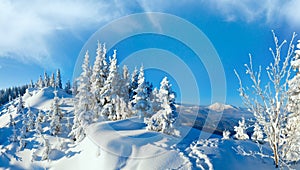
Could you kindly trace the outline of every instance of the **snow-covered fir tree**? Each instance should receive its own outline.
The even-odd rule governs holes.
[[[107,67],[106,58],[106,49],[104,44],[103,47],[99,41],[98,42],[98,47],[96,53],[96,58],[93,67],[91,78],[91,92],[93,96],[94,100],[92,101],[94,101],[93,105],[94,117],[97,118],[100,116],[101,108],[103,107],[101,101],[100,103],[101,97],[100,92],[104,85],[106,79],[107,73],[105,73],[106,67]]]
[[[77,80],[74,80],[73,83],[73,87],[72,85],[71,91],[73,96],[76,96],[78,91],[78,87]]]
[[[91,85],[90,82],[90,74],[89,59],[89,55],[88,50],[85,55],[83,64],[82,65],[82,70],[83,70],[79,78],[78,79],[79,83],[78,92],[75,97],[75,103],[73,125],[72,130],[70,134],[73,138],[75,140],[78,142],[82,140],[85,136],[85,132],[83,128],[85,126],[91,123],[93,119],[92,104],[91,106],[92,100],[92,95],[90,92]]]
[[[31,111],[30,107],[28,107],[28,110],[26,114],[27,114],[27,125],[28,131],[36,129],[35,128],[35,118],[36,118],[35,114]]]
[[[152,108],[150,109],[152,109],[152,113],[157,113],[160,109],[161,111],[161,102],[159,98],[159,92],[157,88],[154,88],[152,92],[151,91],[150,100],[152,104]]]
[[[41,75],[40,75],[39,79],[37,83],[37,87],[41,89],[42,88],[44,87],[44,82]]]
[[[45,70],[44,75],[44,85],[45,87],[49,87],[50,85],[50,79]]]
[[[23,114],[22,115],[22,126],[20,132],[20,134],[21,138],[25,138],[27,136],[27,132],[29,131],[28,127],[28,123],[27,118],[25,113]]]
[[[246,128],[247,129],[245,124],[245,120],[243,116],[241,121],[240,119],[238,122],[238,126],[234,126],[234,130],[236,133],[233,137],[236,139],[240,140],[244,140],[249,139],[249,137],[246,132]]]
[[[66,93],[71,94],[72,94],[71,85],[71,84],[69,79],[65,85],[65,88],[64,89]]]
[[[101,103],[103,106],[102,111],[101,109],[101,114],[103,117],[104,118],[110,120],[117,120],[116,109],[116,104],[120,88],[120,77],[118,72],[118,68],[116,55],[116,50],[114,50],[114,54],[113,55],[110,59],[109,73],[107,78],[105,82],[103,87],[100,92]]]
[[[16,124],[12,124],[12,133],[13,131],[12,135],[11,135],[9,140],[12,142],[17,142],[18,140],[18,136],[16,126]]]
[[[9,115],[10,117],[10,121],[9,126],[11,127],[15,125],[16,125],[16,123],[11,114]]]
[[[254,127],[253,131],[254,131],[251,137],[252,140],[255,141],[262,142],[264,137],[263,133],[260,126],[256,123],[255,122]]]
[[[134,106],[135,104],[133,101],[133,97],[136,93],[135,90],[137,89],[138,85],[138,79],[139,73],[137,68],[135,67],[134,71],[133,71],[129,87],[129,100],[131,101],[131,105]]]
[[[51,108],[51,117],[50,128],[50,132],[52,135],[56,135],[60,133],[61,131],[61,121],[60,121],[63,117],[63,115],[59,105],[59,99],[57,95],[57,91],[54,91],[55,98],[54,96],[53,102]]]
[[[178,113],[176,112],[175,101],[175,92],[172,90],[171,85],[166,77],[165,77],[160,84],[161,84],[159,92],[159,96],[161,103],[161,109],[150,118],[145,120],[145,122],[147,125],[147,129],[150,130],[162,132],[168,134],[176,135],[176,130],[175,132],[174,126],[178,116]]]
[[[151,111],[151,107],[150,96],[148,92],[148,85],[145,80],[144,74],[144,70],[143,65],[140,69],[139,75],[138,78],[138,87],[134,90],[135,94],[133,97],[134,109],[135,114],[136,114],[141,118],[145,117],[143,116],[149,117],[152,115]]]
[[[35,132],[39,135],[43,133],[43,129],[40,121],[36,120],[35,125]]]
[[[62,89],[62,85],[61,76],[60,69],[57,69],[56,78],[56,84],[55,82],[56,86],[57,87],[59,88]]]
[[[24,106],[23,99],[21,95],[19,95],[19,101],[17,107],[17,113],[23,114],[24,112]]]
[[[37,120],[36,121],[40,122],[38,123],[43,123],[45,120],[45,116],[42,111],[43,110],[39,110],[38,113]]]
[[[34,88],[34,84],[32,80],[30,80],[30,84],[29,82],[28,88]]]
[[[116,108],[117,120],[121,119],[125,119],[131,117],[133,113],[132,110],[132,108],[129,103],[129,77],[130,75],[128,69],[126,65],[124,65],[123,68],[122,76],[119,83],[120,83],[119,87],[120,87],[118,95],[116,100],[117,100]]]
[[[51,77],[49,83],[49,84],[51,87],[55,87],[55,76],[53,72],[51,75]]]
[[[228,130],[224,130],[223,133],[222,140],[226,140],[230,139],[230,131]]]
[[[51,152],[51,146],[49,140],[44,137],[44,135],[41,135],[43,141],[43,145],[44,149],[42,153],[41,160],[49,160],[49,156]]]
[[[283,131],[283,140],[282,140],[287,147],[284,147],[283,151],[284,155],[283,159],[284,159],[295,162],[300,160],[300,124],[299,126],[300,120],[300,67],[300,40],[298,40],[297,49],[295,50],[295,54],[293,60],[291,61],[291,65],[294,70],[297,74],[292,78],[290,79],[288,83],[289,87],[288,94],[288,111],[291,112],[287,116],[287,121],[285,129]]]
[[[70,131],[72,129],[72,125],[71,122],[70,117],[66,117],[67,121],[65,125]]]

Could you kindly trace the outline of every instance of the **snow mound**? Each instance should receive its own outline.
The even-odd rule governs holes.
[[[51,103],[54,97],[54,93],[53,93],[55,89],[52,87],[47,87],[39,90],[33,89],[28,90],[25,94],[24,93],[23,99],[25,102],[25,106],[34,107],[34,108],[43,109],[50,109]],[[59,94],[57,94],[59,98],[71,98],[72,96],[68,94],[63,90],[61,89],[57,89],[58,93]]]
[[[236,110],[238,109],[231,105],[228,105],[216,102],[216,103],[213,104],[207,107],[208,109],[216,112],[223,112],[221,111],[232,109],[232,110]]]
[[[79,145],[84,148],[81,153],[69,159],[67,159],[54,166],[58,169],[177,169],[180,167],[184,169],[189,169],[189,164],[186,164],[187,160],[181,156],[180,152],[171,148],[178,140],[174,137],[155,132],[152,132],[145,130],[145,124],[138,119],[134,118],[130,119],[112,122],[103,122],[90,125],[87,129],[87,137]],[[81,168],[80,163],[84,162],[84,165],[88,165],[88,168],[85,166]]]

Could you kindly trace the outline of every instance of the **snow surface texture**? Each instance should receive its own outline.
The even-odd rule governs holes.
[[[87,137],[79,143],[75,143],[70,139],[64,133],[58,137],[52,136],[49,132],[49,127],[44,123],[42,127],[43,136],[30,132],[26,140],[26,146],[19,150],[19,143],[9,142],[8,138],[12,135],[13,129],[9,126],[10,122],[10,114],[16,122],[16,127],[21,127],[21,115],[16,112],[16,107],[18,104],[18,98],[0,108],[0,169],[108,169],[207,169],[275,169],[272,160],[268,158],[245,156],[247,151],[258,151],[259,149],[255,143],[249,140],[239,141],[231,139],[223,140],[221,136],[213,135],[208,139],[199,139],[200,133],[206,133],[187,126],[180,126],[176,127],[181,136],[176,137],[157,132],[148,131],[145,124],[138,117],[123,120],[100,122],[92,124],[87,128]],[[49,112],[54,97],[53,88],[45,88],[41,90],[31,89],[23,96],[24,103],[31,105],[31,111],[35,114],[39,114],[37,109],[42,109],[43,113]],[[60,97],[60,107],[63,112],[68,114],[73,112],[73,101],[71,97],[62,90],[58,90],[58,97]],[[49,152],[48,158],[43,160],[43,152]],[[62,127],[66,128],[67,120],[62,120]],[[264,152],[270,153],[270,150],[264,147]],[[48,148],[44,146],[49,144]]]

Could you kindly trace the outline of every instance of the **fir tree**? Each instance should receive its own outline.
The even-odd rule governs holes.
[[[115,120],[117,119],[116,110],[116,100],[118,96],[120,88],[120,78],[118,73],[118,69],[116,55],[116,50],[114,50],[114,54],[113,55],[111,59],[110,57],[110,62],[109,73],[107,78],[105,82],[103,87],[100,92],[101,103],[103,106],[102,110],[101,111],[101,115],[105,118],[111,120]]]
[[[160,109],[161,111],[161,102],[159,98],[159,92],[157,88],[154,88],[154,89],[151,94],[150,96],[150,100],[152,104],[152,108],[150,109],[152,109],[152,113],[156,114],[154,113],[157,113]]]
[[[37,83],[38,88],[40,88],[40,89],[44,87],[44,82],[41,75],[40,75],[39,79]]]
[[[34,85],[32,80],[31,79],[28,87],[30,88],[34,88]]]
[[[64,89],[66,93],[71,94],[72,94],[71,85],[70,81],[68,80],[66,84]]]
[[[51,87],[55,87],[56,86],[55,83],[55,77],[53,72],[51,75],[51,76],[49,84]]]
[[[264,138],[263,133],[260,126],[256,123],[254,125],[254,132],[251,137],[252,140],[255,141],[262,142],[263,140],[263,136]]]
[[[29,130],[27,131],[34,130],[35,126],[35,115],[31,110],[29,106],[27,113],[26,112],[27,116],[27,122],[28,120],[27,124],[27,128]]]
[[[52,135],[56,135],[60,133],[61,131],[61,124],[60,120],[62,119],[63,115],[59,105],[59,98],[57,96],[57,91],[54,91],[55,98],[54,96],[53,103],[51,109],[52,114],[51,118],[50,127],[50,131]]]
[[[49,77],[46,72],[45,70],[44,75],[44,85],[45,87],[49,87],[50,85],[50,81]]]
[[[19,113],[23,114],[24,112],[24,105],[23,100],[21,95],[19,95],[19,101],[17,107],[17,113]]]
[[[133,100],[135,99],[133,98],[136,94],[135,90],[137,89],[138,85],[138,79],[139,75],[138,70],[139,69],[135,68],[132,74],[132,75],[129,87],[129,100],[131,101],[131,105],[134,106],[135,104]]]
[[[138,78],[138,86],[135,90],[135,94],[133,98],[133,103],[135,103],[134,107],[135,113],[139,115],[140,118],[142,118],[145,116],[146,116],[150,115],[151,107],[150,97],[148,93],[148,87],[145,81],[143,65],[140,69],[139,75]]]
[[[41,160],[49,160],[49,156],[51,152],[51,146],[48,139],[46,139],[42,134],[43,143],[44,151],[43,151]]]
[[[105,60],[106,54],[106,50],[104,45],[102,46],[98,41],[98,46],[96,54],[96,59],[94,63],[93,68],[91,79],[91,92],[93,96],[94,100],[93,106],[94,116],[96,118],[99,116],[101,111],[102,105],[100,101],[101,100],[100,95],[101,90],[103,87],[106,79],[106,75],[105,71],[107,66],[107,64]]]
[[[13,132],[10,138],[10,141],[13,142],[17,142],[18,140],[18,138],[16,126],[15,124],[12,124],[12,130]]]
[[[176,135],[177,132],[175,131],[174,126],[176,122],[178,115],[176,111],[175,102],[175,92],[171,89],[171,85],[166,77],[162,80],[159,92],[159,99],[161,102],[161,109],[150,118],[145,120],[145,122],[147,125],[147,129],[150,130],[162,132],[167,134]]]
[[[37,118],[37,122],[42,123],[45,121],[45,115],[41,112],[43,111],[39,110]]]
[[[57,87],[61,89],[62,89],[62,83],[61,78],[60,69],[57,69],[56,78],[56,87]]]
[[[290,112],[288,116],[287,117],[287,121],[285,127],[283,131],[283,140],[284,146],[289,146],[287,147],[283,147],[283,154],[281,155],[284,155],[283,159],[296,162],[300,160],[300,125],[299,127],[300,119],[300,105],[299,107],[300,99],[300,40],[298,40],[297,49],[295,50],[295,54],[291,63],[292,68],[296,71],[296,75],[288,81],[289,88],[288,93],[288,111]]]
[[[79,83],[78,92],[75,97],[75,106],[73,124],[72,130],[70,134],[73,138],[75,140],[79,142],[80,141],[85,137],[85,132],[83,128],[85,126],[91,123],[93,118],[92,107],[91,105],[92,101],[92,95],[90,92],[90,86],[91,88],[90,79],[90,78],[89,55],[87,50],[84,59],[84,61],[82,65],[82,70],[83,70],[79,78],[78,77]]]

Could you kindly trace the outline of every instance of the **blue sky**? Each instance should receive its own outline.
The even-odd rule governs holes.
[[[267,0],[262,2],[247,0],[213,0],[209,1],[199,0],[184,0],[179,2],[155,1],[128,1],[116,0],[112,1],[80,0],[73,1],[67,0],[63,2],[56,0],[49,2],[43,2],[32,0],[22,1],[2,0],[0,4],[0,88],[28,83],[31,79],[35,80],[46,70],[49,74],[60,68],[63,76],[63,80],[72,79],[74,67],[81,50],[88,39],[100,28],[118,18],[132,14],[146,12],[161,12],[171,14],[182,18],[194,25],[206,35],[216,50],[224,67],[226,79],[226,103],[237,105],[242,105],[237,91],[238,83],[233,71],[235,68],[243,77],[244,69],[243,65],[248,62],[248,53],[253,54],[253,61],[256,66],[261,65],[265,66],[272,60],[268,48],[273,46],[273,42],[271,30],[275,31],[280,40],[290,39],[293,32],[299,33],[300,25],[299,10],[300,2],[296,0],[290,0],[283,3],[279,0]],[[194,97],[194,91],[188,91],[185,98],[183,102],[190,103],[197,103],[204,105],[217,101],[212,101],[211,86],[207,72],[201,61],[196,60],[195,54],[181,43],[165,36],[153,35],[141,35],[125,39],[116,45],[120,62],[130,55],[148,55],[148,53],[137,53],[137,51],[151,48],[162,49],[170,52],[180,57],[194,74],[200,94],[200,103]],[[157,86],[164,75],[169,76],[180,99],[181,95],[180,88],[189,88],[190,84],[178,85],[174,76],[156,69],[146,70],[147,79]],[[91,58],[95,53],[91,51]],[[131,70],[135,66],[130,66]]]

